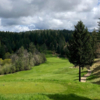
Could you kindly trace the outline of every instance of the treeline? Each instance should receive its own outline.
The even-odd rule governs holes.
[[[71,36],[71,33],[74,31],[62,30],[35,30],[35,31],[19,32],[20,33],[12,32],[0,32],[0,58],[3,58],[4,59],[8,57],[8,55],[14,53],[22,46],[29,51],[30,42],[31,43],[33,43],[34,47],[36,47],[39,52],[41,52],[45,53],[47,49],[48,50],[51,50],[55,52],[60,54],[61,55],[65,55],[66,53],[66,46],[67,40],[68,42]]]
[[[3,59],[5,60],[1,59],[0,60],[0,75],[5,74],[14,73],[20,71],[26,70],[30,70],[33,66],[38,65],[45,62],[46,60],[45,55],[40,53],[40,51],[39,53],[35,47],[34,49],[32,43],[31,46],[29,50],[31,50],[29,52],[25,49],[24,48],[24,47],[19,48],[19,50],[17,50],[17,52],[11,55],[10,59]]]

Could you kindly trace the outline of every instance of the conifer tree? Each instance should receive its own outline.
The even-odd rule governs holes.
[[[30,51],[33,55],[34,53],[36,48],[34,44],[31,42],[29,45],[29,53]]]
[[[98,23],[98,31],[96,37],[97,35],[97,51],[96,49],[97,58],[100,58],[100,21]],[[98,19],[100,20],[100,18]]]
[[[68,43],[67,48],[67,56],[70,62],[74,64],[75,66],[79,66],[79,81],[81,81],[81,68],[85,66],[85,65],[89,65],[91,66],[93,62],[94,58],[94,56],[92,44],[92,39],[89,33],[88,34],[88,30],[89,29],[85,28],[85,26],[82,21],[79,21],[75,27],[75,29],[72,35],[72,37]]]
[[[97,57],[98,56],[97,52],[98,54],[97,50],[98,52],[98,47],[97,49],[98,45],[98,41],[97,40],[98,36],[97,38],[97,33],[95,29],[94,29],[92,33],[92,44],[94,51],[94,56]]]

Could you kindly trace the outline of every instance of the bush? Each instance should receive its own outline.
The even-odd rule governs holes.
[[[5,52],[5,58],[8,59],[12,56],[11,55],[8,51],[6,54]]]
[[[20,71],[21,68],[19,67],[23,67],[22,64],[22,60],[19,59],[15,61],[15,63],[16,71]]]
[[[39,55],[36,54],[34,55],[35,65],[39,65],[40,64],[40,60]]]
[[[35,54],[34,57],[34,65],[38,65],[45,62],[46,60],[46,59],[45,55],[40,53],[41,54]]]
[[[35,63],[34,58],[31,58],[29,61],[29,65],[33,67]]]
[[[11,64],[7,64],[3,66],[3,68],[4,74],[8,74],[11,73]]]
[[[0,65],[4,64],[3,63],[3,59],[1,57],[0,59]]]
[[[13,64],[11,67],[11,73],[15,73],[16,72],[16,68]]]
[[[17,62],[15,61],[19,59],[18,58],[17,54],[13,54],[11,57],[12,64],[13,63]]]
[[[26,70],[30,70],[34,65],[38,65],[45,62],[46,60],[45,55],[38,52],[36,53],[35,51],[34,55],[31,53],[29,52],[28,54],[27,50],[25,50],[22,46],[17,52],[17,53],[12,55],[11,58],[12,59],[3,59],[5,60],[0,59],[0,74],[6,74],[13,73],[19,71]]]
[[[11,59],[4,59],[3,61],[3,65],[7,64],[11,64]]]
[[[0,75],[3,75],[4,73],[4,71],[1,67],[0,69]]]
[[[46,58],[44,54],[40,54],[42,61],[43,64],[46,60]]]

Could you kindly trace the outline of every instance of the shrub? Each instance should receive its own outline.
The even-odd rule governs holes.
[[[3,61],[3,65],[7,64],[11,64],[11,59],[4,59]]]
[[[40,60],[39,55],[36,54],[34,55],[35,65],[39,65],[40,64]]]
[[[34,56],[30,51],[28,54],[27,50],[25,50],[22,46],[17,52],[17,53],[12,55],[11,58],[12,59],[3,59],[5,60],[0,59],[0,74],[6,74],[13,73],[19,71],[26,70],[30,70],[34,65],[38,65],[45,62],[46,60],[45,55],[38,52],[34,52]]]
[[[9,59],[11,55],[8,51],[6,54],[5,52],[5,58],[8,59]]]
[[[16,68],[13,64],[11,67],[11,73],[15,73],[16,72]]]
[[[45,55],[43,54],[39,54],[40,59],[41,63],[44,63],[46,60]]]
[[[3,66],[3,68],[4,74],[8,74],[11,73],[11,64],[7,64]]]
[[[16,71],[20,71],[21,62],[20,59],[16,60],[15,63]]]
[[[33,67],[35,63],[34,58],[31,58],[29,61],[29,65]]]
[[[4,71],[1,67],[0,69],[0,75],[3,75],[4,73]]]
[[[4,64],[3,63],[3,59],[1,57],[0,59],[0,65]]]
[[[17,62],[15,61],[19,59],[18,58],[17,54],[13,54],[11,57],[12,64],[13,63]]]
[[[45,54],[41,54],[42,60],[43,58],[43,64],[46,60]]]
[[[29,65],[30,67],[29,62],[29,58],[26,57],[24,60],[24,66],[25,70],[29,70],[30,69]]]

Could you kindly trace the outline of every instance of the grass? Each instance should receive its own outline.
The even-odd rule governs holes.
[[[13,74],[4,75],[0,76],[0,100],[95,100],[100,100],[100,94],[99,96],[100,91],[100,87],[97,85],[89,83],[84,83],[78,82],[78,68],[73,67],[73,64],[69,63],[70,62],[66,59],[62,58],[58,58],[55,56],[50,55],[52,54],[48,54],[47,57],[47,62],[38,66],[33,67],[31,70],[18,72]],[[82,70],[82,77],[86,72],[87,74],[87,69],[83,69],[85,70]]]
[[[100,84],[100,58],[96,59],[95,60],[95,61],[92,67],[91,68],[92,72],[91,77],[90,75],[87,79],[89,83],[90,82],[96,84]]]

